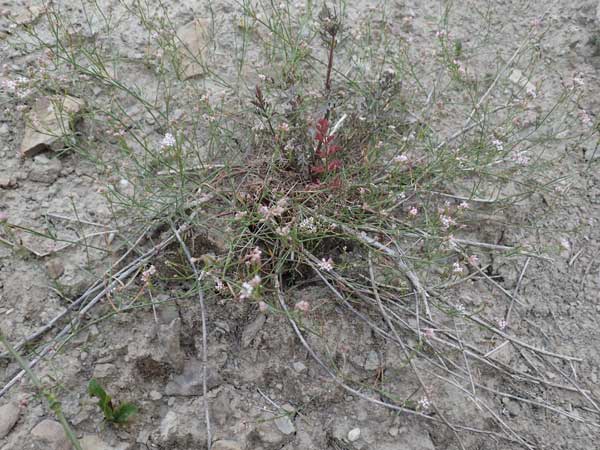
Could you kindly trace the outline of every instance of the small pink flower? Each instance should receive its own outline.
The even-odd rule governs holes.
[[[409,211],[409,215],[416,217],[418,214],[418,210],[414,205]]]
[[[252,295],[254,290],[253,286],[249,283],[248,282],[244,282],[241,287],[241,290],[239,296],[240,300],[244,300],[250,298]]]
[[[319,268],[324,271],[329,272],[334,269],[333,268],[333,261],[331,257],[326,260],[325,258],[322,258],[318,265]]]
[[[288,205],[288,197],[284,197],[277,201],[277,202],[275,206],[274,206],[270,209],[270,213],[272,216],[279,217],[284,214]]]
[[[260,301],[259,304],[259,309],[261,312],[265,312],[268,311],[268,304],[262,301]]]
[[[512,154],[511,158],[515,163],[521,165],[525,165],[529,164],[530,160],[530,159],[526,152],[524,151],[516,151]]]
[[[459,262],[454,262],[453,265],[453,272],[456,273],[462,273],[464,270],[462,266],[461,266]]]
[[[512,121],[513,125],[518,128],[522,128],[524,124],[523,125],[523,121],[520,117],[516,116],[518,117],[514,117]]]
[[[261,258],[262,252],[259,247],[255,247],[246,257],[246,264],[260,264],[261,262]]]
[[[271,215],[271,213],[268,207],[264,205],[261,205],[259,209],[259,213],[264,216],[265,219],[268,219]]]
[[[418,402],[419,409],[426,411],[430,408],[431,404],[431,402],[428,398],[424,396]]]
[[[542,27],[542,19],[540,18],[534,18],[530,23],[532,27],[533,28],[538,29]]]
[[[215,277],[215,289],[220,292],[224,290],[225,288],[224,284],[221,279],[220,279],[217,277]]]
[[[287,225],[283,227],[277,227],[275,230],[276,233],[280,236],[285,237],[289,236],[291,229],[289,225]]]
[[[468,257],[468,261],[470,265],[475,267],[478,266],[479,262],[479,259],[477,255],[471,255]]]
[[[463,63],[459,60],[454,60],[453,62],[457,67],[458,72],[463,76],[467,75],[466,74],[466,69]]]
[[[203,120],[207,121],[208,123],[212,123],[216,121],[217,119],[218,118],[213,115],[211,115],[204,113],[202,116]]]
[[[441,224],[442,222],[442,227],[447,230],[448,229],[453,225],[456,225],[456,221],[452,218],[446,215],[441,215],[440,218]]]
[[[151,265],[150,267],[143,272],[141,277],[143,282],[146,284],[148,284],[152,276],[156,274],[156,269],[154,265]]]
[[[311,311],[310,310],[310,306],[309,302],[305,301],[300,301],[295,305],[295,309],[305,312]]]
[[[502,331],[504,331],[506,328],[508,324],[507,321],[501,318],[497,320],[498,328]]]
[[[465,306],[461,303],[457,303],[454,308],[456,312],[457,313],[461,315],[465,314],[466,310]]]
[[[392,160],[392,162],[399,164],[407,163],[409,160],[408,156],[407,156],[403,154],[401,155],[395,156]]]
[[[580,110],[578,113],[578,116],[580,120],[583,124],[587,126],[591,126],[593,123],[593,121],[591,117],[588,112],[584,110]]]
[[[245,282],[242,284],[239,296],[240,300],[250,299],[254,293],[256,288],[260,285],[261,281],[262,281],[260,276],[256,274],[249,282]]]
[[[429,338],[434,338],[435,336],[435,330],[432,328],[425,328],[424,330],[423,328],[424,335]]]
[[[470,209],[470,204],[468,202],[464,201],[462,201],[458,206],[458,208],[463,210]]]
[[[574,76],[572,80],[574,88],[575,87],[583,87],[585,83],[584,79],[582,74],[578,74]]]

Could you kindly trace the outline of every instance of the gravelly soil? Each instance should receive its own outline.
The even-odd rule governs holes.
[[[336,387],[304,351],[283,319],[219,304],[209,305],[209,387],[214,439],[233,441],[220,449],[345,449],[415,450],[459,448],[449,429],[379,408]],[[206,434],[199,374],[199,314],[191,298],[169,303],[156,311],[137,311],[90,324],[56,356],[40,365],[39,370],[55,388],[67,415],[90,449],[204,449]],[[597,323],[600,316],[600,179],[595,138],[575,144],[544,143],[546,153],[561,160],[553,169],[563,195],[549,199],[537,194],[481,232],[483,241],[527,244],[544,251],[553,261],[530,259],[519,286],[521,305],[511,329],[519,338],[561,354],[575,355],[583,360],[560,368],[575,371],[578,383],[600,399],[600,333]],[[599,50],[595,43],[600,36],[600,24],[596,18],[597,1],[493,1],[472,0],[453,4],[449,29],[468,46],[472,37],[489,31],[494,37],[490,49],[473,66],[473,71],[492,63],[498,53],[506,59],[531,28],[532,22],[547,10],[541,24],[550,28],[539,45],[540,102],[558,95],[561,80],[580,73],[586,81],[580,107],[594,116],[600,107]],[[0,99],[0,211],[7,213],[12,224],[39,229],[50,226],[63,238],[72,239],[99,229],[94,225],[81,226],[46,214],[74,217],[73,205],[84,220],[112,228],[111,213],[100,192],[109,181],[81,156],[46,154],[47,158],[20,158],[17,153],[23,134],[24,120],[16,105],[31,103],[2,95]],[[0,326],[13,343],[39,328],[67,306],[54,287],[71,297],[83,292],[112,261],[104,252],[71,247],[44,257],[14,253],[7,246],[0,246]],[[328,307],[327,293],[314,287],[295,294],[324,305],[322,313],[310,319],[312,325],[326,331],[326,338],[352,374],[377,384],[377,375],[370,362],[393,365],[402,358],[376,338],[368,327],[342,310]],[[596,449],[600,435],[599,429],[517,402],[496,400],[503,419],[540,449]],[[20,405],[20,418],[12,430],[0,438],[0,449],[63,448],[60,439],[45,445],[30,431],[50,414],[28,382],[19,383],[0,399],[0,406],[10,402]],[[392,33],[413,40],[415,53],[431,51],[440,10],[438,2],[410,0],[390,2]],[[84,387],[92,376],[101,380],[116,398],[134,400],[141,409],[137,419],[127,427],[104,426]],[[144,50],[133,32],[122,37],[121,51],[132,59],[124,77],[137,78],[142,87],[150,91],[156,86],[151,71],[140,71],[139,54]],[[480,427],[487,423],[478,409],[456,392],[435,392],[446,407],[454,403],[453,417]],[[0,37],[3,80],[33,64],[37,55],[21,55],[6,44],[8,37]],[[476,283],[447,292],[469,307],[476,307],[484,296],[490,302],[506,302],[500,295]],[[496,258],[493,267],[504,279],[503,287],[512,292],[523,270],[525,259]],[[195,14],[204,15],[207,7],[200,2],[172,2],[173,20],[183,23]],[[575,395],[565,394],[555,399],[540,386],[533,388],[536,398],[555,402],[575,414],[584,414]],[[463,437],[467,449],[504,449],[520,447],[477,434]],[[21,236],[26,246],[44,254],[60,244],[26,233]],[[520,386],[492,373],[490,385],[521,396]],[[349,4],[348,14],[356,24],[368,8],[368,1]],[[218,2],[213,6],[224,22],[236,15],[236,6]],[[1,361],[0,372],[5,383],[18,370],[15,364]],[[506,361],[529,370],[516,352],[505,352]],[[25,11],[22,2],[1,2],[13,15]],[[288,418],[281,414],[285,404],[298,412]],[[347,433],[360,428],[359,438],[350,444]],[[402,383],[404,373],[400,369],[387,374]],[[92,238],[98,246],[106,245],[105,235]],[[0,17],[0,30],[9,22]]]

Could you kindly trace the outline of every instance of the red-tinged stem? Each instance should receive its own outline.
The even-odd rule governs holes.
[[[333,66],[334,52],[336,40],[336,33],[333,33],[331,37],[331,42],[329,46],[328,64],[325,84],[327,103],[328,101],[326,112],[324,116],[325,119],[329,120],[330,113],[329,100],[330,93],[331,89],[331,77]],[[324,140],[328,137],[326,135],[323,140],[319,141],[317,147],[313,156],[313,164],[317,154],[321,150]]]
[[[331,76],[333,65],[335,43],[336,36],[333,33],[330,45],[329,52],[328,65],[325,86],[326,91],[328,96],[331,89]],[[328,108],[325,119],[326,118],[328,119],[329,110]]]

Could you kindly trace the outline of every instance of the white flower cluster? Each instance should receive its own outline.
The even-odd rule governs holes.
[[[305,232],[310,233],[316,233],[318,229],[316,222],[314,218],[315,217],[309,217],[304,219],[298,224],[299,229]]]
[[[173,147],[176,145],[176,140],[172,133],[166,133],[163,138],[160,144],[160,149],[162,150]]]
[[[5,92],[13,94],[20,98],[26,97],[31,91],[30,89],[24,89],[25,86],[27,86],[30,80],[25,77],[20,76],[12,80],[2,80],[2,88]]]

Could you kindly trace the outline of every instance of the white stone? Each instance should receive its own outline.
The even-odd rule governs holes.
[[[72,446],[61,424],[53,420],[45,419],[36,425],[31,431],[32,436],[38,445],[39,448],[43,448],[46,450],[70,450]],[[43,444],[43,447],[39,447],[39,444]]]
[[[512,69],[509,78],[510,81],[524,89],[528,94],[536,94],[536,88],[519,69]]]
[[[98,436],[94,435],[86,435],[81,439],[80,443],[83,450],[126,450],[128,446],[123,443],[116,446],[112,446],[107,444],[101,440]]]
[[[21,144],[20,153],[22,157],[30,157],[46,149],[59,150],[62,138],[71,132],[73,125],[78,114],[84,106],[83,100],[74,97],[68,96],[61,97],[57,96],[51,97],[42,97],[37,100],[32,110],[28,115],[26,121],[25,135]]]
[[[170,410],[165,416],[161,422],[160,427],[160,432],[161,436],[164,441],[168,441],[171,437],[177,435],[177,428],[178,418],[176,413]]]
[[[295,371],[299,373],[303,372],[308,369],[307,368],[305,364],[299,361],[293,363],[293,367]]]
[[[354,428],[348,432],[347,438],[349,442],[353,442],[358,440],[360,437],[361,432],[360,428]]]
[[[18,407],[12,403],[8,403],[0,408],[0,439],[4,438],[11,430],[19,419],[20,411]]]
[[[181,61],[181,66],[183,78],[188,79],[205,74],[204,62],[210,41],[209,31],[210,23],[208,20],[197,18],[178,29],[176,34],[181,42],[178,49]]]
[[[275,420],[275,424],[278,430],[282,433],[286,435],[288,435],[293,434],[296,430],[294,424],[288,415],[284,415],[286,416],[279,417]]]

